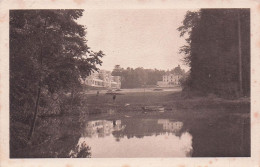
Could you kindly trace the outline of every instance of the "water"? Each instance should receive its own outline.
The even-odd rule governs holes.
[[[198,112],[189,112],[181,111],[185,118],[184,119],[175,115],[165,115],[163,116],[142,114],[133,116],[129,113],[127,117],[120,115],[98,115],[91,117],[78,116],[71,117],[65,116],[57,118],[48,118],[41,121],[41,129],[52,136],[40,144],[29,146],[23,149],[17,150],[12,154],[12,157],[27,158],[45,158],[92,157],[94,158],[99,157],[106,158],[111,157],[115,158],[146,157],[163,157],[167,158],[174,157],[250,157],[250,118],[235,114],[211,115],[201,114]],[[222,113],[228,113],[223,111]]]
[[[105,158],[113,157],[116,158],[153,157],[188,157],[192,156],[192,137],[190,133],[186,131],[182,122],[166,119],[139,119],[127,118],[129,119],[115,120],[97,120],[85,122],[82,128],[82,133],[75,148],[70,151],[70,157],[82,157]]]

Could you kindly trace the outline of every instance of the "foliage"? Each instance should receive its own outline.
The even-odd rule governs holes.
[[[101,51],[97,52],[91,51],[86,42],[86,28],[75,21],[82,16],[84,10],[11,10],[10,13],[10,103],[11,120],[21,113],[27,112],[31,117],[33,112],[37,114],[38,106],[38,102],[42,104],[41,99],[46,95],[63,92],[69,92],[73,95],[76,90],[80,88],[79,78],[84,78],[94,70],[99,70],[96,66],[97,64],[101,65],[101,59],[105,54]]]
[[[122,88],[139,88],[144,87],[144,85],[148,86],[151,85],[155,86],[157,83],[157,81],[162,81],[163,77],[163,75],[170,73],[182,76],[183,74],[184,76],[185,71],[179,66],[176,67],[170,71],[161,70],[155,69],[145,69],[141,67],[139,67],[135,69],[129,67],[125,69],[120,67],[120,65],[116,65],[113,71],[112,70],[112,75],[117,76],[121,76],[121,84]]]
[[[185,71],[183,68],[182,70],[179,64],[178,66],[171,70],[170,73],[181,76],[185,75]]]
[[[183,62],[187,65],[190,65],[191,61],[191,34],[194,28],[195,29],[198,25],[198,23],[200,19],[200,11],[196,12],[187,11],[186,16],[185,14],[185,19],[183,21],[183,25],[178,28],[177,30],[180,31],[180,37],[186,37],[185,39],[187,43],[186,45],[180,47],[179,52],[180,54],[184,54]]]
[[[191,86],[191,82],[190,71],[189,71],[183,75],[182,76],[179,81],[181,86],[182,86],[183,90],[184,91],[189,90],[189,89]]]
[[[85,141],[79,144],[72,150],[71,151],[69,154],[69,157],[74,158],[91,158],[91,147],[88,146]]]
[[[124,69],[119,66],[121,65],[115,65],[114,70],[113,68],[112,75],[115,76],[121,76]]]
[[[183,22],[183,25],[178,28],[181,37],[186,37],[187,44],[180,48],[180,53],[184,53],[184,62],[188,64],[191,68],[190,75],[190,88],[208,93],[224,94],[231,93],[235,96],[238,92],[239,76],[239,58],[238,54],[239,47],[238,43],[239,37],[239,33],[241,34],[242,66],[242,71],[243,79],[242,84],[244,92],[240,92],[245,95],[248,95],[250,91],[250,11],[247,9],[201,9],[200,11],[192,12],[188,11]],[[240,32],[238,26],[238,22],[241,22]]]

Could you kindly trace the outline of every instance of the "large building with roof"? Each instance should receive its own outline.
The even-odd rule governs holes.
[[[94,72],[89,76],[85,79],[84,83],[89,86],[96,87],[112,89],[114,88],[116,89],[120,89],[121,87],[121,77],[119,76],[112,76],[110,71],[102,70],[98,71],[100,72]]]

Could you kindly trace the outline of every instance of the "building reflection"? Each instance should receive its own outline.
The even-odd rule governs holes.
[[[150,119],[128,118],[129,119],[115,120],[99,120],[89,121],[84,124],[82,136],[79,139],[77,145],[74,150],[71,150],[70,157],[112,157],[116,158],[123,157],[155,157],[159,156],[168,157],[188,157],[192,156],[193,149],[192,146],[192,136],[185,128],[184,124],[179,121],[175,121],[167,119]]]
[[[164,131],[177,133],[178,132],[182,129],[183,125],[183,123],[178,121],[174,121],[174,122],[167,119],[159,119],[157,123],[160,124],[161,124],[163,125],[163,129]]]
[[[138,138],[142,138],[145,136],[151,136],[155,135],[156,136],[161,135],[167,133],[172,133],[177,136],[180,137],[183,132],[185,132],[185,130],[183,126],[183,123],[179,121],[172,121],[168,119],[126,119],[122,121],[122,125],[126,128],[120,131],[116,131],[112,132],[112,133],[117,140],[119,140],[119,138],[123,138],[125,136],[129,139],[134,137]]]
[[[105,120],[96,120],[94,121],[90,121],[85,124],[85,127],[83,132],[83,136],[86,137],[103,137],[108,136],[112,134],[112,132],[117,131],[123,130],[126,127],[121,125],[121,120],[115,120],[111,121]]]

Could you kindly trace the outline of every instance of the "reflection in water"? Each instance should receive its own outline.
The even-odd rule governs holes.
[[[172,122],[167,119],[159,119],[158,122],[158,124],[162,124],[163,125],[163,129],[170,132],[176,132],[180,131],[183,125],[183,123],[181,122]]]
[[[125,128],[126,127],[121,125],[121,120],[110,121],[104,120],[97,120],[95,121],[91,121],[86,123],[85,128],[85,130],[83,132],[83,136],[86,137],[103,137],[108,136],[114,131],[119,131]]]
[[[90,153],[91,148],[87,145],[85,141],[79,143],[78,144],[74,149],[70,151],[69,156],[71,158],[90,158],[91,156],[91,151]]]
[[[110,120],[102,120],[90,121],[86,123],[83,129],[83,133],[78,142],[77,147],[84,145],[90,148],[91,146],[91,157],[127,157],[125,158],[134,157],[184,157],[191,156],[192,152],[192,137],[189,133],[184,130],[182,122],[175,121],[171,121],[167,119],[131,119],[127,119],[119,120],[108,121]]]

